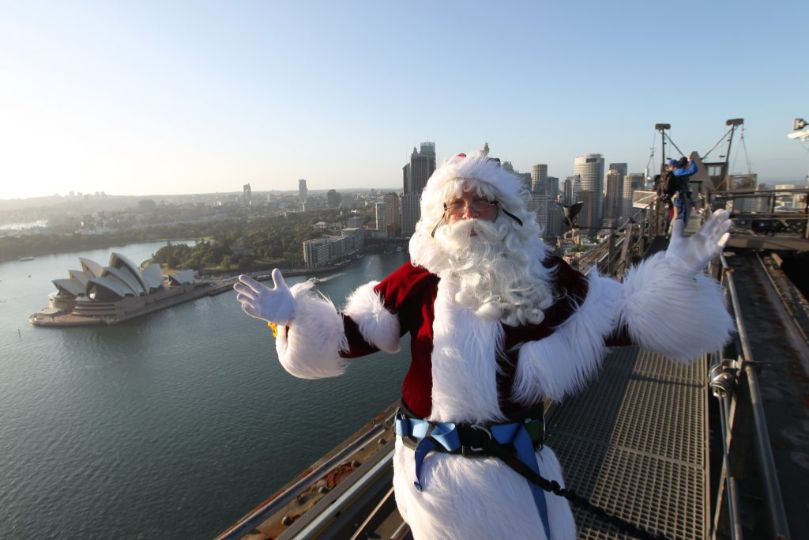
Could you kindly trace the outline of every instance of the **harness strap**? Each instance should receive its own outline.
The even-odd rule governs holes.
[[[396,434],[405,441],[417,439],[418,443],[415,448],[415,477],[414,485],[420,493],[425,489],[421,474],[425,457],[434,450],[471,457],[495,456],[512,455],[527,468],[539,475],[539,469],[535,453],[534,442],[540,435],[541,426],[536,422],[517,422],[491,425],[487,428],[480,426],[459,426],[452,422],[436,423],[416,418],[408,418],[400,411],[396,414],[394,423]],[[538,513],[542,523],[546,538],[550,539],[550,528],[546,501],[542,487],[528,481]],[[474,437],[481,433],[485,434],[486,438]],[[476,439],[474,445],[469,444],[470,439]],[[529,433],[529,427],[533,433]]]

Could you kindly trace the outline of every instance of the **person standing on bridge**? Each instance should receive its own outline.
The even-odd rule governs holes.
[[[402,335],[410,333],[411,365],[402,385],[402,406],[395,420],[397,435],[393,480],[398,509],[416,538],[542,538],[569,539],[577,534],[569,502],[526,480],[535,474],[564,485],[561,465],[552,450],[543,443],[543,402],[547,399],[558,401],[582,389],[597,373],[608,346],[633,343],[683,362],[723,346],[734,329],[718,284],[701,270],[725,243],[730,222],[726,211],[716,211],[699,234],[685,239],[677,229],[668,248],[631,269],[622,283],[592,272],[585,276],[548,252],[520,179],[489,156],[488,149],[450,157],[429,179],[421,197],[421,216],[409,244],[411,260],[382,280],[358,287],[341,311],[303,282],[288,289],[279,270],[273,270],[274,289],[243,275],[235,286],[238,300],[246,314],[278,325],[276,348],[282,367],[298,378],[341,376],[354,358],[377,351],[396,352]]]
[[[674,206],[675,214],[675,219],[680,219],[687,223],[689,207],[694,205],[691,197],[691,193],[689,185],[689,178],[695,174],[698,169],[695,161],[682,157],[679,161],[669,160],[669,166],[671,177],[671,199]]]

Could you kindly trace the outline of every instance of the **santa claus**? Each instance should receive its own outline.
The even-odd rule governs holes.
[[[609,345],[632,343],[683,362],[722,347],[734,329],[718,284],[701,271],[727,240],[730,223],[726,211],[717,211],[698,234],[684,239],[680,220],[667,251],[653,256],[632,269],[621,283],[592,271],[586,277],[546,251],[534,214],[527,209],[526,193],[519,178],[481,151],[452,157],[433,173],[421,195],[421,217],[409,244],[411,260],[381,281],[359,286],[340,312],[306,282],[288,288],[279,270],[273,270],[274,289],[243,275],[235,286],[237,297],[247,315],[279,325],[276,346],[281,365],[292,375],[306,379],[341,375],[352,358],[377,351],[398,352],[400,337],[409,332],[412,362],[402,386],[402,407],[396,418],[397,439],[394,460],[394,485],[398,508],[416,538],[574,538],[577,531],[568,501],[529,482],[531,471],[563,485],[561,465],[550,448],[543,445],[542,404],[544,399],[559,400],[583,387],[596,373]]]

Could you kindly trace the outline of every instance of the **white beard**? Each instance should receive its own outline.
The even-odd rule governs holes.
[[[471,219],[439,227],[435,235],[435,242],[442,252],[441,257],[434,257],[433,261],[443,260],[434,271],[443,279],[452,280],[459,287],[454,299],[460,305],[473,311],[480,317],[497,320],[512,326],[524,324],[539,324],[544,318],[543,310],[549,307],[553,301],[552,293],[545,278],[547,272],[536,257],[535,249],[521,242],[511,231],[510,224]]]

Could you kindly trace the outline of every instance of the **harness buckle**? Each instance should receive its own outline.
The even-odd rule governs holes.
[[[488,438],[487,442],[491,442],[493,440],[493,436],[491,430],[487,427],[475,424],[469,426],[469,428],[478,431],[483,432]],[[473,446],[462,447],[462,454],[464,454],[463,450],[468,448],[468,452],[472,455],[479,454],[486,452],[488,448]]]

